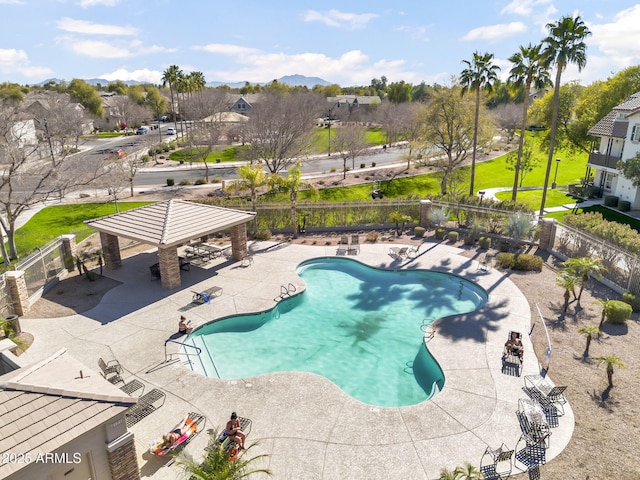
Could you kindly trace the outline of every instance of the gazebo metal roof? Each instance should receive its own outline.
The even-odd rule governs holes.
[[[92,220],[84,221],[87,225],[101,232],[165,248],[179,245],[193,239],[249,222],[255,217],[256,213],[197,203],[184,200],[168,200]]]

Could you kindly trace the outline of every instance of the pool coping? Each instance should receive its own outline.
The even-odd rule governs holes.
[[[437,479],[441,468],[453,468],[467,461],[477,466],[486,447],[515,447],[521,432],[515,415],[519,398],[524,398],[524,376],[540,373],[529,337],[524,334],[525,360],[521,377],[501,373],[501,355],[509,330],[530,331],[532,311],[524,296],[502,271],[481,269],[477,260],[460,255],[461,250],[443,243],[425,242],[417,258],[399,259],[390,255],[389,248],[400,244],[362,244],[358,255],[350,257],[373,267],[392,269],[422,268],[456,274],[485,288],[490,298],[478,311],[440,321],[428,346],[446,375],[445,388],[433,398],[416,405],[401,407],[372,407],[350,397],[322,376],[298,372],[276,373],[240,380],[216,380],[193,373],[180,361],[164,362],[164,341],[175,335],[177,320],[181,312],[197,323],[230,315],[270,309],[282,284],[304,285],[294,272],[298,264],[307,259],[335,255],[336,247],[255,242],[251,246],[255,264],[246,266],[222,260],[208,268],[194,268],[183,275],[183,288],[164,292],[158,282],[149,282],[147,265],[154,254],[140,254],[123,261],[123,268],[104,274],[124,283],[108,292],[97,307],[83,314],[55,319],[23,319],[23,329],[32,333],[36,340],[24,357],[33,362],[64,346],[71,355],[93,368],[98,357],[117,358],[129,374],[150,386],[167,391],[166,407],[131,428],[135,435],[139,462],[144,478],[176,479],[178,466],[166,466],[163,460],[146,454],[149,443],[191,410],[207,415],[209,428],[223,425],[232,410],[254,421],[249,441],[260,441],[251,454],[268,454],[255,465],[272,469],[275,478],[359,479],[384,478]],[[557,428],[553,428],[546,461],[558,455],[570,440],[574,423],[573,413],[568,403]],[[208,304],[191,307],[192,291],[222,285],[225,293]],[[208,438],[201,434],[186,449],[200,456]]]

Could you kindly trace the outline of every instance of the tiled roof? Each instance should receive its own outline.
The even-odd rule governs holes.
[[[251,221],[255,217],[255,213],[202,204],[181,200],[170,200],[141,207],[120,213],[84,222],[99,231],[153,245],[160,245],[165,246],[178,245],[187,241]]]
[[[120,415],[138,400],[125,394],[98,374],[71,357],[62,350],[42,362],[13,371],[0,377],[0,455],[8,453],[30,454],[31,458],[36,458],[38,454],[52,452],[84,433],[97,427]],[[0,462],[0,479],[27,465],[15,462]]]
[[[588,131],[589,135],[598,136],[602,136],[618,138],[625,138],[627,130],[628,124],[626,117],[640,108],[640,92],[637,92],[630,96],[623,102],[615,107],[610,112]]]

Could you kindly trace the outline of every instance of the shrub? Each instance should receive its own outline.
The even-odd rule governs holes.
[[[633,313],[634,312],[639,312],[640,310],[640,299],[636,297],[637,296],[629,292],[625,292],[622,296],[620,300],[621,301],[631,305]]]
[[[414,236],[420,238],[422,238],[426,232],[426,229],[423,227],[418,226],[414,227]]]
[[[365,238],[367,242],[374,243],[375,243],[378,241],[379,237],[379,232],[375,231],[372,231],[368,233]]]
[[[474,244],[475,242],[475,238],[473,234],[468,234],[464,236],[463,240],[465,245],[469,246]]]
[[[498,250],[501,252],[509,252],[510,248],[510,245],[508,241],[501,240],[498,245]]]
[[[166,180],[167,186],[174,186],[175,182],[176,181],[172,178],[167,178]]]
[[[362,169],[366,167],[366,164],[365,163],[361,163],[360,166],[361,170]]]
[[[222,181],[223,181],[221,177],[213,177],[212,179],[211,177],[210,183],[222,183]]]
[[[332,167],[330,170],[331,173],[333,173],[337,172],[337,167]]]
[[[372,162],[371,166],[374,167],[376,166],[376,162]]]
[[[524,271],[541,271],[543,266],[543,261],[541,257],[529,254],[515,254],[503,252],[498,254],[496,258],[496,263],[498,266],[503,268]]]
[[[459,232],[455,231],[450,231],[448,234],[448,240],[453,243],[455,243],[458,241],[459,237]]]
[[[192,183],[191,181],[187,179],[184,179],[179,182],[180,187],[181,186],[185,186],[192,185]]]
[[[618,197],[613,195],[606,195],[604,198],[604,205],[610,207],[616,207],[618,203]]]
[[[621,324],[626,322],[630,317],[632,312],[632,308],[629,304],[622,301],[614,300],[608,300],[606,308],[606,320],[611,323],[616,324]]]
[[[438,239],[442,239],[445,237],[446,231],[444,228],[437,228],[435,231],[435,238]]]
[[[253,238],[259,240],[268,240],[272,237],[272,232],[268,229],[260,229],[258,230],[252,234]]]
[[[162,148],[162,152],[166,152],[165,153],[170,151],[172,149],[168,146],[170,145],[164,145]]]
[[[484,237],[484,236],[479,238],[478,243],[480,248],[487,249],[491,248],[491,238],[489,237]]]
[[[195,180],[194,184],[196,185],[200,185],[207,184],[207,182],[205,178],[199,178]]]
[[[623,212],[627,212],[631,210],[631,203],[628,201],[619,200],[617,206],[618,210],[622,211]]]

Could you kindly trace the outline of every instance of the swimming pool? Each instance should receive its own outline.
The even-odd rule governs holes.
[[[188,341],[202,349],[201,360],[193,363],[194,370],[209,376],[224,378],[244,378],[272,372],[303,371],[319,374],[329,379],[351,396],[365,403],[378,406],[401,406],[419,403],[429,398],[443,388],[445,380],[437,361],[430,355],[424,343],[422,327],[425,319],[435,319],[474,311],[486,301],[487,293],[476,284],[451,274],[421,270],[384,270],[370,267],[352,259],[329,257],[309,260],[298,266],[297,273],[307,284],[303,293],[281,301],[270,311],[228,317],[203,326],[189,336]],[[240,356],[227,354],[233,345],[242,345]]]

